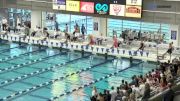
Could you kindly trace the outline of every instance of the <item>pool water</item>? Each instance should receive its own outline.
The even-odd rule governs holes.
[[[64,50],[55,49],[44,47],[39,48],[39,47],[31,45],[23,44],[20,46],[16,43],[1,42],[0,49],[0,99],[4,100],[19,101],[45,101],[49,100],[53,98],[57,101],[90,101],[91,92],[94,85],[98,88],[98,92],[103,92],[104,89],[109,89],[113,86],[116,87],[120,85],[122,79],[127,80],[125,81],[130,81],[132,76],[135,75],[144,74],[156,67],[156,65],[152,63],[148,62],[144,62],[139,60],[133,60],[133,63],[131,65],[128,59],[120,59],[116,62],[113,57],[109,57],[106,61],[102,56],[93,55],[89,53],[86,53],[82,56],[81,52],[76,52]],[[117,73],[117,75],[102,79],[101,78],[115,72],[120,71],[118,70],[122,70],[121,72]],[[101,79],[96,82],[92,82],[99,79]],[[90,83],[90,85],[86,85]],[[80,87],[80,89],[76,89]]]

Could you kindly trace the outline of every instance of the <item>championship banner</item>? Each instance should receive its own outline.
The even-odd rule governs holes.
[[[90,13],[94,13],[94,2],[80,2],[80,12]]]
[[[114,4],[110,4],[110,10],[109,14],[111,15],[120,16],[124,16],[125,14],[125,5]]]
[[[53,9],[58,10],[65,10],[66,8],[66,0],[53,0]]]
[[[79,12],[80,10],[80,1],[66,1],[66,10],[69,11]]]
[[[141,8],[140,6],[126,6],[126,12],[125,16],[128,17],[141,18],[141,11],[142,13]]]

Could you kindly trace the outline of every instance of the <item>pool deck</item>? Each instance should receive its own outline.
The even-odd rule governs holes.
[[[110,45],[103,46],[101,45],[88,45],[88,42],[71,42],[65,43],[65,39],[58,40],[54,39],[50,39],[44,40],[43,41],[44,37],[30,37],[22,38],[23,35],[12,34],[6,35],[1,34],[0,37],[1,39],[15,42],[20,42],[30,44],[41,45],[45,46],[52,47],[60,48],[69,49],[73,51],[76,50],[81,51],[90,52],[93,54],[105,54],[115,56],[119,58],[124,57],[128,58],[132,57],[134,59],[139,59],[145,61],[150,61],[157,62],[157,61],[164,62],[168,62],[166,61],[170,60],[170,56],[168,55],[163,59],[157,59],[157,47],[148,47],[144,50],[146,51],[135,51],[139,48],[134,46],[127,48],[123,47],[119,48],[112,48],[112,46]],[[162,54],[166,52],[167,49],[159,49],[158,52],[158,56],[162,56]],[[172,54],[171,58],[171,60],[177,56],[177,54]],[[178,47],[177,49],[179,49]],[[180,55],[179,53],[178,55]]]

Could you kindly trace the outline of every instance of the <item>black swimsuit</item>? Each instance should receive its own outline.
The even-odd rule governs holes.
[[[171,54],[173,50],[172,46],[171,49],[170,47],[167,51],[167,53]]]
[[[144,48],[144,43],[141,43],[140,48],[138,49],[143,50]]]

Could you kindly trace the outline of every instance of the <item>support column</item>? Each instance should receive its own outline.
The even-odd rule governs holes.
[[[31,15],[31,27],[32,29],[36,28],[36,26],[42,27],[42,11],[32,10]]]
[[[101,36],[107,36],[107,18],[103,18],[95,17],[93,19],[93,34]]]

